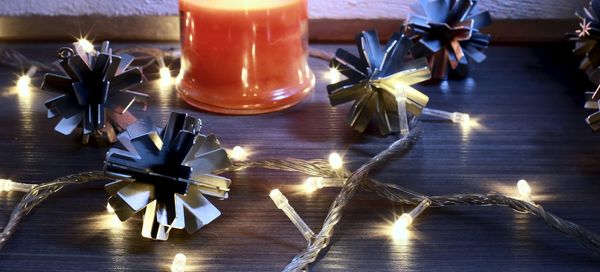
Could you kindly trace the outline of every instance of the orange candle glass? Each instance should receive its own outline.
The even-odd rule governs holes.
[[[300,102],[310,91],[314,85],[314,76],[307,64],[308,50],[308,25],[307,0],[180,0],[181,38],[182,61],[180,74],[177,79],[177,89],[181,98],[188,103],[198,108],[210,111],[229,114],[254,114],[274,111],[289,107]]]

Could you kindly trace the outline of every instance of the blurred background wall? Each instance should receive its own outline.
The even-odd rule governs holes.
[[[67,39],[77,35],[91,35],[97,38],[106,38],[124,40],[163,40],[170,41],[178,39],[178,0],[173,0],[0,0],[0,38],[5,40],[50,39]],[[573,30],[578,24],[574,16],[575,9],[586,4],[589,0],[480,0],[477,5],[483,9],[490,10],[496,22],[486,31],[495,35],[495,41],[508,42],[522,42],[555,41],[562,39],[564,32]],[[311,41],[350,41],[357,31],[374,28],[382,32],[384,37],[397,30],[410,10],[410,5],[419,0],[309,0]]]
[[[83,15],[129,16],[152,15],[178,15],[178,0],[172,0],[27,0],[2,0],[0,4],[0,15],[16,16],[27,15],[47,15],[51,16],[62,15],[76,16]],[[328,18],[345,19],[354,18],[369,19],[392,18],[404,18],[414,0],[309,0],[310,17],[319,19]],[[482,8],[490,10],[495,17],[501,19],[564,19],[573,17],[574,10],[585,4],[588,0],[482,0],[477,4]]]

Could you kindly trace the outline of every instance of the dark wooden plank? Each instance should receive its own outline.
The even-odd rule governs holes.
[[[567,48],[551,45],[535,47],[491,47],[488,60],[464,80],[420,86],[431,98],[430,107],[468,112],[482,125],[467,132],[459,126],[443,122],[424,122],[422,139],[405,159],[390,162],[376,177],[429,194],[497,191],[514,194],[516,181],[521,178],[529,179],[539,203],[557,214],[596,231],[600,231],[600,145],[583,120],[588,112],[581,108],[587,82],[578,74]],[[167,271],[176,252],[186,253],[191,271],[278,271],[304,247],[304,241],[293,226],[267,197],[271,188],[280,188],[311,227],[317,230],[338,190],[322,190],[308,196],[298,192],[305,176],[274,171],[249,170],[228,175],[234,179],[230,200],[214,202],[224,215],[193,236],[175,230],[167,242],[151,241],[140,237],[141,219],[137,217],[120,228],[108,228],[111,218],[105,211],[106,197],[100,182],[66,188],[32,212],[0,253],[0,271]],[[318,271],[538,271],[544,269],[578,271],[597,271],[600,261],[580,246],[550,229],[536,218],[498,207],[430,209],[414,223],[413,239],[404,244],[392,241],[385,229],[404,208],[364,192],[359,192],[349,207],[339,226],[327,255],[313,267]],[[363,136],[353,131],[343,122],[349,105],[330,108],[325,93],[326,62],[311,59],[311,66],[319,79],[314,94],[300,105],[281,112],[255,116],[225,116],[196,111],[177,99],[173,91],[161,92],[151,83],[141,89],[153,95],[146,113],[164,123],[172,110],[188,112],[203,119],[203,131],[216,133],[225,147],[240,145],[252,150],[251,159],[294,157],[307,159],[325,157],[333,150],[344,152],[353,169],[395,140],[394,136],[383,138],[376,135],[373,129]],[[101,169],[106,147],[80,146],[77,137],[63,137],[52,130],[54,122],[46,119],[43,102],[51,96],[36,89],[28,99],[9,93],[16,72],[2,68],[0,72],[0,177],[37,182],[79,171]],[[3,44],[2,47],[16,48],[37,59],[51,61],[58,44]],[[12,208],[23,194],[13,192],[0,194],[0,226],[5,224]],[[336,45],[320,47],[333,52]]]

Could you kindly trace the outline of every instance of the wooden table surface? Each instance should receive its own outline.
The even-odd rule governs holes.
[[[548,210],[600,233],[600,135],[594,135],[583,120],[589,112],[583,109],[583,91],[590,87],[578,71],[566,46],[542,45],[529,47],[491,47],[488,52],[489,59],[463,80],[419,86],[431,99],[429,105],[433,108],[470,113],[479,125],[466,129],[451,123],[428,120],[421,124],[424,131],[421,139],[406,157],[389,163],[375,175],[380,180],[399,184],[426,194],[437,194],[496,191],[516,195],[516,180],[523,178],[530,182],[535,199]],[[188,271],[276,271],[282,269],[305,245],[303,238],[283,213],[277,209],[268,196],[270,189],[279,188],[298,212],[314,230],[318,230],[338,189],[323,189],[310,195],[301,192],[298,187],[306,177],[299,174],[266,170],[249,170],[228,175],[233,181],[229,200],[211,200],[224,214],[196,234],[188,235],[183,231],[172,231],[169,241],[152,241],[141,237],[141,217],[137,216],[123,224],[114,224],[114,216],[107,213],[103,182],[67,187],[36,208],[22,223],[14,236],[0,252],[0,271],[168,271],[174,255],[180,251],[188,256]],[[578,244],[549,228],[538,218],[501,207],[458,207],[428,210],[413,223],[411,240],[395,243],[386,230],[397,215],[409,209],[378,198],[369,192],[358,192],[345,214],[325,255],[312,268],[316,271],[538,271],[544,269],[560,271],[599,271],[600,257],[591,254]],[[303,159],[324,158],[332,151],[344,152],[350,168],[354,169],[394,141],[396,136],[378,137],[374,128],[362,136],[345,125],[345,115],[350,105],[331,108],[325,93],[327,63],[312,58],[310,63],[318,79],[314,94],[299,105],[281,112],[256,116],[225,116],[196,111],[177,98],[173,90],[160,90],[153,81],[138,89],[152,95],[147,112],[133,110],[139,116],[147,114],[163,125],[171,111],[184,111],[203,120],[203,132],[217,134],[225,148],[240,145],[251,151],[251,159],[294,157]],[[15,94],[13,88],[16,71],[0,67],[0,177],[27,182],[40,182],[76,172],[101,169],[107,146],[80,146],[78,135],[64,137],[52,130],[56,120],[47,120],[43,102],[52,96],[37,89],[28,97]],[[0,44],[2,48],[14,48],[37,60],[52,62],[59,44]],[[24,194],[15,192],[0,193],[0,226],[5,225],[11,209]],[[334,51],[337,45],[319,45],[322,50]],[[39,74],[34,81],[38,85],[42,79]]]

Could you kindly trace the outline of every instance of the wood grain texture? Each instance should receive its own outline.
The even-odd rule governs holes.
[[[376,174],[377,179],[396,183],[427,194],[497,191],[514,195],[516,181],[521,178],[529,180],[537,200],[548,210],[593,230],[600,231],[600,145],[584,121],[587,111],[582,109],[583,92],[590,87],[577,71],[567,48],[546,45],[534,47],[491,47],[488,53],[489,58],[464,80],[418,86],[431,97],[430,107],[467,112],[481,124],[467,131],[451,123],[430,120],[422,123],[424,135],[406,158],[392,162]],[[167,242],[151,241],[140,237],[141,220],[140,216],[116,228],[108,228],[111,217],[105,212],[106,198],[102,182],[66,188],[35,209],[0,253],[0,271],[167,271],[174,255],[181,251],[188,256],[189,271],[278,271],[305,246],[302,236],[268,197],[270,189],[279,188],[298,212],[314,230],[318,230],[338,189],[326,189],[307,196],[297,191],[305,176],[268,170],[249,170],[227,175],[233,179],[231,197],[224,201],[212,200],[224,215],[192,236],[176,230]],[[600,259],[549,228],[536,218],[497,207],[430,209],[414,222],[413,238],[406,243],[393,242],[385,230],[397,214],[410,208],[395,205],[366,192],[359,192],[346,211],[326,255],[313,266],[314,271],[542,271],[598,271]],[[319,79],[313,95],[296,107],[277,113],[253,116],[226,116],[197,111],[183,103],[172,91],[160,91],[151,82],[139,89],[152,95],[147,113],[135,110],[138,115],[149,114],[159,123],[166,122],[170,111],[183,111],[203,119],[205,133],[216,133],[225,147],[240,145],[252,150],[251,159],[291,157],[308,159],[326,157],[332,149],[344,153],[351,169],[355,168],[394,141],[396,137],[378,137],[372,128],[364,136],[354,132],[343,122],[349,105],[331,108],[325,94],[326,63],[312,59],[310,64]],[[51,130],[55,121],[46,119],[43,101],[52,96],[36,89],[29,98],[10,93],[15,71],[0,68],[0,125],[0,177],[37,182],[80,171],[101,169],[107,147],[81,146],[76,136],[65,137]],[[0,45],[15,48],[36,59],[52,61],[59,44],[13,44]],[[0,227],[6,223],[11,209],[23,195],[12,192],[0,194]],[[318,48],[333,51],[337,45],[325,45]]]

